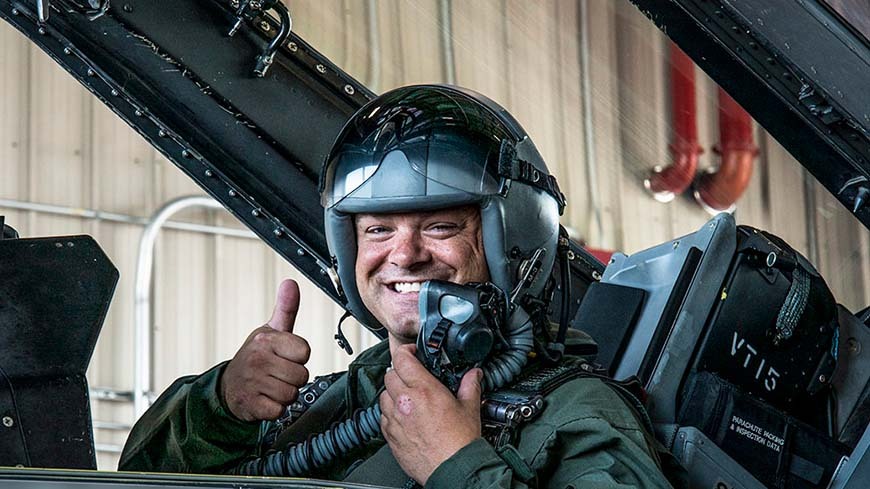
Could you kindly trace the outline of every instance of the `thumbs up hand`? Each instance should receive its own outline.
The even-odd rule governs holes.
[[[253,331],[226,367],[220,380],[220,393],[231,413],[238,419],[246,421],[273,420],[282,415],[285,407],[297,399],[299,389],[308,381],[309,373],[304,365],[310,357],[310,348],[305,339],[292,333],[300,300],[298,284],[288,278],[279,285],[273,314],[267,323]]]

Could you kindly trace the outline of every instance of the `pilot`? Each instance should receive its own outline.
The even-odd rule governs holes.
[[[370,101],[347,122],[327,159],[320,179],[326,231],[339,291],[346,297],[348,310],[364,325],[386,333],[386,340],[361,353],[345,372],[317,378],[307,386],[310,348],[304,339],[292,332],[299,304],[298,285],[289,279],[279,286],[272,319],[252,332],[233,358],[200,375],[181,378],[162,394],[133,429],[121,457],[120,470],[210,473],[233,473],[244,461],[299,443],[350,418],[361,409],[379,405],[381,436],[317,465],[303,476],[395,487],[461,488],[466,487],[670,487],[640,406],[620,386],[587,372],[582,359],[572,357],[572,351],[582,352],[591,340],[579,334],[553,334],[545,316],[554,287],[550,277],[559,243],[559,218],[565,200],[538,152],[519,124],[501,107],[482,95],[452,86],[421,85],[399,88]],[[526,336],[510,340],[521,361],[467,370],[453,394],[415,355],[421,320],[418,307],[421,284],[433,278],[458,284],[490,283],[513,298],[512,326]],[[482,415],[482,401],[488,392],[543,396],[532,415],[501,424]]]

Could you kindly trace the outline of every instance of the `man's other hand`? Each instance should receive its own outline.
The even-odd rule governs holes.
[[[422,485],[440,464],[449,458],[459,450],[481,436],[480,411],[482,370],[474,369],[466,373],[455,396],[419,362],[415,355],[415,345],[410,344],[397,347],[392,359],[394,367],[385,374],[385,390],[380,397],[382,432],[396,459],[405,472]]]
[[[292,333],[300,300],[299,287],[295,281],[288,279],[279,284],[275,307],[271,319],[264,325],[254,330],[224,370],[220,383],[220,393],[232,414],[237,418],[245,421],[274,420],[283,414],[285,407],[297,399],[299,389],[308,381],[309,373],[304,365],[310,357],[310,348],[305,339]]]

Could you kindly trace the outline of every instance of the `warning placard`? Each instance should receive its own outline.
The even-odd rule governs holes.
[[[736,415],[732,415],[729,430],[760,445],[776,452],[780,453],[784,444],[784,439],[777,434],[772,433],[749,421]]]

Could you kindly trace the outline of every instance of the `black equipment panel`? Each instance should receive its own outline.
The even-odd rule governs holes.
[[[90,236],[69,237],[0,240],[0,465],[77,468],[96,468],[86,374],[85,373],[119,276],[117,270]]]

